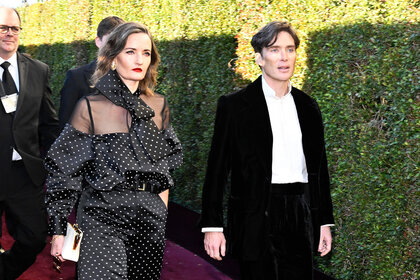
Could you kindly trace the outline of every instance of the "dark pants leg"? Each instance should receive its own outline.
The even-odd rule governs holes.
[[[275,269],[275,265],[273,257],[271,253],[267,250],[261,257],[258,261],[240,261],[240,274],[241,280],[272,280],[276,279]]]
[[[312,253],[312,227],[310,210],[304,198],[303,193],[305,184],[295,183],[297,184],[287,184],[273,185],[270,199],[269,214],[269,224],[270,228],[269,232],[268,248],[260,258],[256,261],[248,261],[240,263],[241,269],[241,279],[246,280],[313,280],[312,267],[313,256]]]
[[[93,191],[84,203],[81,228],[84,233],[81,245],[80,257],[78,265],[78,279],[84,280],[89,279],[138,280],[159,280],[165,243],[164,237],[167,212],[166,207],[160,196],[144,191],[136,191],[117,187],[109,192]]]
[[[15,241],[11,249],[0,255],[0,272],[2,272],[0,279],[15,279],[20,275],[35,262],[37,254],[41,252],[46,245],[47,227],[47,215],[44,200],[44,191],[42,186],[35,186],[27,173],[22,161],[12,163],[11,171],[6,178],[2,178],[2,200],[0,204],[5,213],[6,220],[6,224],[9,234],[13,237]]]

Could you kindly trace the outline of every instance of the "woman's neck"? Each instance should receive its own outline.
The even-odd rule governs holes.
[[[138,89],[139,87],[139,81],[135,81],[123,79],[121,76],[121,79],[133,95]]]

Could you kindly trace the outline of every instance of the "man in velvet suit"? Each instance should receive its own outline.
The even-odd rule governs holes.
[[[331,237],[330,226],[334,223],[324,140],[323,125],[319,108],[315,100],[301,91],[291,86],[290,79],[294,71],[299,40],[295,32],[289,24],[284,22],[271,22],[254,35],[251,42],[256,54],[256,62],[262,70],[262,76],[240,91],[221,97],[218,102],[213,138],[208,160],[207,172],[203,189],[201,225],[204,236],[204,246],[207,253],[214,259],[221,260],[227,251],[239,260],[241,275],[241,279],[264,280],[275,280],[312,279],[312,269],[313,249],[317,249],[323,257],[331,250]],[[228,198],[228,208],[227,227],[223,228],[223,211],[222,204],[225,186],[229,175],[231,183]]]
[[[49,86],[49,70],[48,65],[17,52],[18,47],[21,21],[17,10],[0,6],[0,76],[2,80],[0,91],[2,102],[0,106],[0,209],[5,213],[7,229],[15,241],[11,249],[0,255],[0,279],[15,279],[27,269],[35,260],[38,253],[42,251],[46,243],[47,229],[47,216],[44,201],[44,190],[43,185],[46,175],[41,154],[45,153],[58,135],[58,122],[51,98],[51,90]]]
[[[72,114],[74,108],[80,98],[94,92],[94,88],[91,87],[90,79],[96,67],[96,59],[89,64],[67,71],[65,81],[60,93],[59,124],[61,129],[63,129],[65,125],[69,120]],[[97,35],[95,39],[95,43],[98,48],[100,48],[114,28],[124,22],[121,18],[114,16],[110,16],[103,19],[99,24],[97,30]]]

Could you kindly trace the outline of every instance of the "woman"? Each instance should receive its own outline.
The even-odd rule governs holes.
[[[120,25],[111,33],[105,45],[99,51],[97,68],[92,78],[97,93],[81,100],[75,109],[72,119],[67,125],[48,153],[45,164],[49,174],[47,182],[47,201],[52,239],[51,254],[63,261],[61,255],[67,220],[70,211],[80,196],[77,221],[83,233],[78,269],[78,279],[159,279],[164,247],[164,237],[169,189],[174,184],[169,172],[182,163],[181,146],[169,122],[169,111],[165,98],[153,92],[153,88],[156,83],[159,55],[150,33],[144,26],[133,22]]]

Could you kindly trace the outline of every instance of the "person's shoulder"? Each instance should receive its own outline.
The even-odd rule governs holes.
[[[166,106],[167,101],[164,95],[154,92],[153,95],[148,95],[142,94],[140,98],[147,104],[152,107],[155,111],[162,111]]]
[[[149,97],[156,100],[162,100],[166,99],[164,95],[160,94],[161,93],[154,92],[152,96]]]
[[[85,96],[81,98],[81,100],[86,99],[90,102],[92,103],[105,104],[113,104],[107,97],[102,94],[97,90],[91,94]]]
[[[82,116],[88,116],[88,111],[92,109],[96,110],[100,110],[105,109],[105,106],[110,107],[113,103],[103,95],[97,92],[94,93],[80,98],[77,103],[74,111]]]
[[[294,98],[295,99],[299,99],[303,101],[306,101],[312,103],[316,103],[316,100],[308,94],[299,89],[292,86],[292,90],[291,92]]]
[[[227,101],[227,102],[231,102],[235,103],[244,98],[249,94],[256,91],[258,87],[261,87],[261,82],[260,78],[257,78],[256,80],[247,84],[246,85],[234,88],[234,91],[230,93],[223,96]]]
[[[27,63],[31,65],[35,66],[39,68],[47,69],[49,68],[47,64],[43,62],[32,57],[30,54],[26,53],[19,53],[18,51],[18,61]]]
[[[316,112],[318,114],[320,114],[320,111],[318,103],[313,97],[306,93],[294,87],[292,87],[292,89],[291,93],[293,97],[295,104],[302,108],[305,108],[305,110]]]
[[[86,72],[92,72],[92,75],[95,69],[96,63],[95,61],[91,62],[91,63],[76,67],[73,68],[68,70],[68,74],[76,75],[85,73]]]

